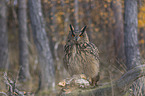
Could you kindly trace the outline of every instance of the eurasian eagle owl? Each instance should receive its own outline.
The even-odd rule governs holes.
[[[89,42],[89,41],[86,31],[85,32],[86,26],[84,27],[80,30],[78,30],[74,29],[72,25],[70,25],[70,29],[71,31],[69,33],[64,50],[65,54],[64,59],[64,66],[71,76],[80,74],[84,74],[88,77],[92,79],[90,83],[93,85],[97,84],[96,83],[99,79],[99,69],[98,50],[97,48],[93,43]]]

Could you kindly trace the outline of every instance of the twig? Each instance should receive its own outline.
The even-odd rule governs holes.
[[[16,93],[20,96],[24,96],[24,92],[19,91],[16,87],[15,85],[16,83],[9,79],[6,72],[4,72],[4,77],[3,75],[4,79],[4,82],[7,83],[5,84],[9,86],[9,94],[12,96],[13,96],[14,93]]]
[[[0,92],[0,94],[4,94],[5,96],[9,96],[4,92]]]
[[[11,84],[10,83],[10,82],[13,83],[8,79],[7,74],[8,73],[4,72],[4,77],[3,75],[4,79],[4,82],[7,83],[5,84],[9,86],[9,89],[11,96],[13,92],[13,88]]]

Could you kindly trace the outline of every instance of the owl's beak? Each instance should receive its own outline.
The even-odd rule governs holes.
[[[76,42],[78,39],[78,37],[75,37]]]

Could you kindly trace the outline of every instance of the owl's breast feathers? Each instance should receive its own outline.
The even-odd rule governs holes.
[[[94,56],[95,56],[95,57],[98,61],[99,57],[98,52],[99,54],[99,52],[96,46],[92,43],[86,43],[82,44],[76,44],[78,45],[74,44],[69,44],[71,45],[67,44],[66,44],[64,48],[65,56],[69,55],[68,56],[68,60],[69,59],[71,55],[77,54],[81,54],[81,52],[86,53],[88,53]]]
[[[65,67],[71,75],[78,74],[82,74],[82,73],[90,77],[94,77],[94,76],[98,75],[99,69],[99,62],[98,58],[99,60],[98,50],[96,46],[92,43],[86,43],[88,42],[81,44],[69,44],[71,45],[67,44],[66,43],[65,48],[64,65]]]

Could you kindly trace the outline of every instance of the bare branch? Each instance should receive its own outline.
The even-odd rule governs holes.
[[[7,74],[8,73],[4,72],[4,77],[3,75],[5,84],[9,86],[9,89],[11,96],[13,92],[13,88],[11,84],[10,83],[10,82],[13,83],[8,79]]]
[[[5,84],[9,86],[9,94],[12,96],[13,96],[14,93],[16,93],[20,96],[24,96],[24,92],[20,91],[16,88],[15,82],[14,82],[8,78],[7,74],[8,73],[4,72],[4,77],[3,75]]]
[[[2,95],[9,96],[4,92],[0,92],[0,94],[4,94]]]

